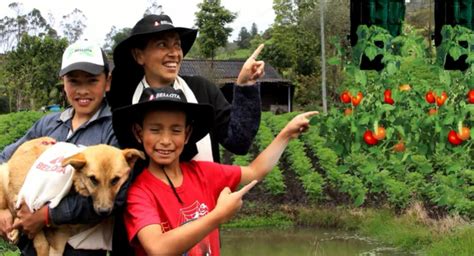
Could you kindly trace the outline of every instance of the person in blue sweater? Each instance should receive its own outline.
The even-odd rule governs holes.
[[[39,137],[48,136],[60,141],[83,145],[108,144],[118,147],[118,142],[114,134],[112,126],[112,114],[104,96],[109,89],[111,80],[108,60],[104,52],[99,46],[87,41],[79,41],[66,48],[62,60],[62,64],[59,75],[64,85],[64,91],[70,106],[62,112],[52,113],[41,118],[27,131],[25,135],[12,144],[6,146],[0,154],[0,163],[6,162],[20,145],[24,142]],[[22,207],[18,214],[20,221],[15,227],[20,229],[23,233],[18,244],[19,248],[23,255],[36,255],[31,238],[47,224],[53,225],[83,223],[98,223],[104,218],[96,214],[90,198],[81,196],[76,193],[71,193],[62,199],[58,206],[52,209],[46,205],[34,213],[29,212],[28,207]],[[6,233],[12,229],[12,216],[8,210],[0,210],[0,236],[6,239]],[[106,250],[92,250],[74,249],[67,244],[64,255],[106,255]],[[119,207],[124,204],[128,184],[125,184],[117,196],[115,207]]]

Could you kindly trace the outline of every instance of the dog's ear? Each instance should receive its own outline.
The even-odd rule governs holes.
[[[86,162],[87,162],[83,153],[78,153],[64,159],[62,162],[62,166],[64,167],[68,165],[71,165],[75,170],[79,170],[85,166]]]
[[[145,160],[145,156],[143,152],[136,149],[132,149],[128,148],[122,150],[122,153],[130,167],[133,168],[134,166],[139,157],[140,158],[144,160]]]

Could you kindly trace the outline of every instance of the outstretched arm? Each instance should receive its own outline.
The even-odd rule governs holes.
[[[257,58],[265,45],[261,44],[246,61],[243,65],[236,82],[233,93],[233,100],[229,114],[221,114],[217,111],[217,124],[225,124],[225,129],[219,128],[217,132],[219,138],[219,142],[227,149],[233,153],[242,155],[247,153],[257,133],[260,122],[261,112],[261,106],[260,87],[257,83],[257,79],[264,77],[264,69],[265,65],[264,61],[256,61]]]
[[[318,113],[317,111],[312,111],[310,112],[302,113],[293,118],[280,132],[265,150],[259,154],[255,160],[248,166],[242,168],[242,176],[240,184],[246,184],[253,180],[262,180],[277,164],[283,152],[291,139],[298,137],[301,133],[306,131],[309,127],[309,118]]]

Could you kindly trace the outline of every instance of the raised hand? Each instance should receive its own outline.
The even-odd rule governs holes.
[[[257,80],[258,79],[264,76],[264,68],[265,64],[264,61],[258,61],[256,60],[258,56],[262,50],[264,46],[264,44],[260,44],[259,46],[253,53],[246,61],[242,67],[242,68],[237,79],[236,84],[242,86],[255,84]]]
[[[253,181],[244,186],[238,191],[232,193],[230,189],[227,187],[222,190],[217,201],[214,211],[219,214],[220,218],[220,223],[224,223],[228,221],[241,207],[243,203],[242,199],[245,194],[258,183],[255,179]]]

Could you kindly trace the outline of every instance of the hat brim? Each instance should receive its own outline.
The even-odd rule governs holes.
[[[139,113],[146,113],[149,111],[164,109],[163,110],[169,109],[185,111],[187,119],[191,121],[192,132],[188,141],[184,149],[186,152],[187,145],[192,146],[209,133],[214,122],[214,111],[212,106],[208,104],[187,103],[168,100],[162,100],[160,101],[149,101],[118,108],[114,111],[112,116],[113,128],[120,145],[123,147],[140,147],[140,143],[136,139],[133,133],[132,126],[140,120],[137,120]]]
[[[64,68],[59,72],[59,76],[61,77],[70,72],[76,70],[80,70],[94,75],[98,75],[104,72],[104,66],[91,63],[87,62],[78,62],[73,64],[72,64]]]
[[[160,34],[168,32],[177,32],[180,37],[181,43],[181,48],[184,56],[188,53],[195,41],[197,36],[197,30],[188,28],[179,27],[175,27],[168,25],[161,25],[159,30],[154,30],[148,31],[141,33],[137,33],[130,36],[122,41],[115,47],[114,52],[114,61],[116,66],[120,66],[122,60],[127,61],[131,59],[135,62],[132,55],[131,50],[139,42],[145,38],[151,35]]]

